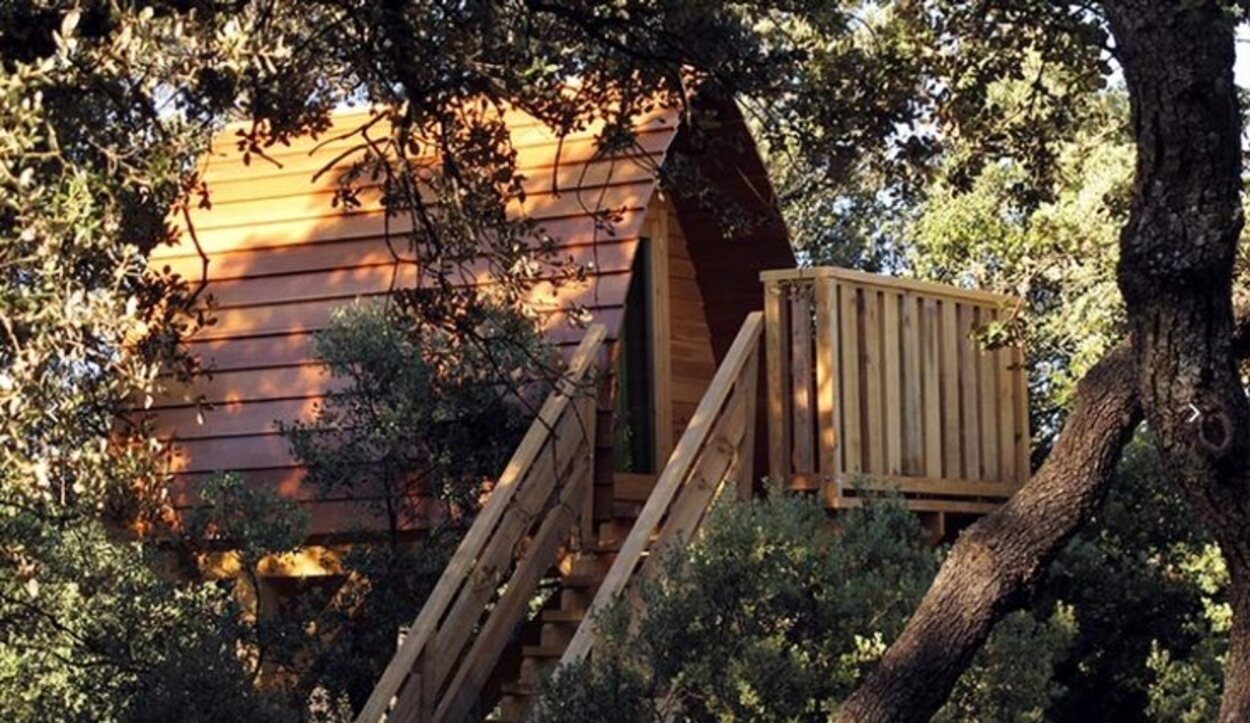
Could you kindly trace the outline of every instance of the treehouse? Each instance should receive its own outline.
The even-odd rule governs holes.
[[[520,112],[507,115],[520,167],[533,185],[513,212],[531,219],[553,239],[561,256],[585,268],[584,282],[539,289],[534,300],[545,336],[562,349],[567,365],[375,689],[359,720],[520,719],[543,673],[593,653],[593,615],[651,573],[650,552],[694,534],[710,505],[722,495],[750,496],[761,478],[821,494],[832,510],[858,504],[872,488],[897,489],[938,534],[1000,504],[1028,477],[1028,409],[1021,348],[982,349],[975,330],[1014,314],[1014,299],[976,291],[831,268],[797,268],[762,164],[735,106],[703,100],[688,115],[661,109],[638,117],[636,142],[625,151],[600,149],[593,128],[561,138]],[[310,340],[337,306],[387,294],[404,270],[387,243],[397,230],[375,198],[358,207],[334,207],[335,173],[316,174],[351,143],[335,133],[366,120],[365,114],[341,113],[320,140],[303,139],[273,154],[275,163],[242,160],[229,129],[214,146],[205,172],[214,204],[191,214],[195,233],[153,255],[153,263],[205,282],[218,319],[187,342],[213,375],[170,389],[152,405],[158,429],[168,440],[177,497],[189,504],[199,481],[216,470],[232,470],[306,504],[312,513],[315,545],[369,521],[366,500],[322,499],[310,488],[275,423],[307,417],[335,386],[311,357]],[[675,164],[692,169],[754,222],[726,227],[718,212],[691,194],[661,192],[656,171]],[[334,573],[309,563],[271,566],[273,576]],[[697,140],[695,126],[726,141],[712,147]],[[540,587],[550,593],[539,611],[528,609]],[[421,506],[413,505],[413,526],[420,527]],[[586,318],[572,322],[571,308],[584,309]]]

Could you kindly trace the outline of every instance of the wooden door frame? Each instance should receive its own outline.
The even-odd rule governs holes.
[[[656,198],[649,206],[641,243],[649,245],[647,255],[648,267],[645,271],[646,292],[648,299],[649,360],[648,369],[650,377],[653,433],[654,470],[657,474],[662,472],[673,449],[673,418],[670,297],[671,289],[670,277],[668,224],[669,220],[669,205]]]

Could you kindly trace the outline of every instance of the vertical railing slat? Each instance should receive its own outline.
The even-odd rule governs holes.
[[[939,341],[941,346],[942,425],[943,467],[944,477],[951,479],[962,478],[961,462],[960,415],[958,349],[956,302],[951,299],[941,300]]]
[[[905,293],[902,298],[903,374],[903,475],[923,475],[923,438],[921,430],[922,417],[921,362],[921,341],[918,299],[913,293]]]
[[[824,485],[836,491],[836,477],[841,471],[837,415],[840,405],[838,390],[838,370],[835,362],[837,353],[837,296],[833,279],[826,277],[817,280],[815,289],[816,327],[816,389],[818,420],[819,470],[824,479]]]
[[[982,479],[995,482],[1001,482],[998,449],[999,424],[998,419],[999,406],[996,401],[998,368],[994,352],[981,347],[978,358],[980,370],[979,385],[981,428],[981,443]],[[979,310],[978,324],[983,327],[993,322],[993,313],[991,309],[982,306]]]
[[[790,353],[788,341],[788,306],[785,286],[775,281],[767,281],[764,290],[764,330],[766,341],[766,368],[768,395],[769,476],[774,483],[787,484],[790,476],[791,422],[787,379],[790,373]]]
[[[744,387],[741,393],[745,396],[745,414],[746,428],[741,449],[741,457],[737,471],[737,492],[739,500],[748,501],[753,497],[755,478],[754,466],[757,420],[757,408],[759,388],[760,355],[757,349],[747,363],[737,384]]]
[[[924,431],[924,471],[927,478],[936,479],[942,477],[941,410],[939,365],[940,351],[937,304],[936,300],[929,295],[923,298],[922,317],[922,355]]]
[[[1015,482],[1022,485],[1027,481],[1030,475],[1031,430],[1028,403],[1028,377],[1025,365],[1024,350],[1023,345],[1015,345],[1014,350],[1016,363],[1014,376],[1016,384],[1015,404],[1016,424],[1019,442],[1017,446],[1017,463],[1016,467],[1017,475]]]
[[[865,404],[864,415],[866,440],[865,471],[874,474],[883,474],[886,470],[884,447],[885,426],[882,405],[882,351],[881,316],[878,290],[866,286],[863,291],[863,345],[861,349],[861,381],[864,390]]]
[[[860,322],[858,296],[858,286],[847,283],[840,283],[841,308],[840,315],[840,333],[839,338],[841,350],[840,361],[841,365],[844,462],[847,475],[857,475],[864,471],[861,438],[861,426],[862,422],[859,381],[859,350],[860,346],[859,333]]]
[[[901,299],[900,295],[888,289],[883,292],[882,300],[883,370],[885,399],[884,404],[885,474],[896,476],[902,475],[902,432],[903,426],[902,375],[900,364],[900,328],[899,315]]]
[[[812,475],[815,471],[813,456],[814,432],[814,412],[811,402],[813,379],[812,350],[811,289],[806,285],[795,290],[790,307],[792,417],[793,471],[801,475]]]
[[[975,306],[966,303],[959,306],[958,315],[958,347],[960,378],[964,479],[981,479],[980,434],[980,415],[977,349],[972,337],[975,324],[974,314]]]
[[[1012,372],[1012,347],[1004,346],[996,350],[994,355],[998,368],[998,385],[997,400],[999,425],[1000,477],[1002,482],[1011,483],[1016,482],[1016,432],[1015,428],[1016,412],[1013,399],[1015,394],[1015,383]]]

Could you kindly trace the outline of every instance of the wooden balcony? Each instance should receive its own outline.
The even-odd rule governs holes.
[[[986,513],[1012,494],[1029,477],[1029,417],[1022,347],[1016,344],[985,351],[974,337],[977,329],[1008,318],[1020,302],[1011,297],[835,268],[811,268],[764,272],[769,477],[797,489],[822,489],[831,508],[856,505],[858,489],[893,488],[904,494],[911,509],[923,512]]]
[[[831,508],[859,505],[862,491],[889,487],[903,493],[910,508],[938,524],[933,531],[942,538],[948,513],[974,515],[991,511],[1027,480],[1029,441],[1027,389],[1019,345],[986,350],[975,340],[975,330],[1008,317],[1019,302],[1009,297],[832,268],[764,271],[764,313],[749,312],[640,511],[597,519],[593,494],[611,494],[612,510],[620,499],[613,486],[593,486],[597,387],[594,363],[607,332],[591,326],[574,356],[567,374],[543,407],[356,721],[460,721],[474,710],[498,709],[505,719],[522,719],[533,704],[538,681],[556,665],[577,663],[594,652],[598,614],[623,598],[639,605],[638,582],[659,573],[653,552],[696,536],[709,509],[726,493],[748,498],[752,491],[760,339],[764,336],[769,476],[795,488],[821,491]],[[510,642],[526,624],[539,628],[535,643],[521,646],[518,670],[496,671]],[[544,577],[554,587],[538,617],[526,620],[526,609]]]

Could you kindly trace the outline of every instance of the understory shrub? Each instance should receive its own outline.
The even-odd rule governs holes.
[[[820,501],[775,492],[763,501],[722,505],[713,511],[701,536],[691,544],[668,551],[662,559],[663,572],[643,588],[644,615],[632,621],[622,605],[599,622],[605,642],[592,663],[563,671],[548,682],[534,719],[548,723],[589,720],[652,721],[673,713],[678,720],[825,721],[899,632],[932,579],[940,557],[924,543],[925,533],[916,518],[895,498],[870,499],[865,506],[843,512],[832,526]],[[1001,624],[962,680],[941,720],[1040,721],[1054,691],[1050,667],[1073,635],[1071,611],[1058,605],[1045,617],[1018,612]]]
[[[415,318],[393,304],[363,304],[341,308],[314,341],[314,353],[338,385],[305,422],[279,422],[295,456],[307,469],[306,482],[325,497],[354,503],[356,525],[338,532],[360,543],[336,551],[337,574],[323,577],[267,578],[259,573],[266,556],[298,550],[308,538],[310,520],[292,504],[234,474],[225,474],[202,488],[203,505],[188,516],[182,546],[194,556],[227,548],[237,557],[240,582],[235,597],[245,604],[240,627],[223,645],[237,646],[253,683],[286,704],[286,712],[313,721],[351,721],[393,653],[401,627],[413,621],[477,510],[479,502],[512,453],[558,365],[528,319],[502,306],[487,305],[449,326]]]
[[[1039,607],[1061,601],[1071,606],[1080,632],[1054,671],[1065,692],[1050,706],[1050,720],[1116,723],[1214,720],[1222,684],[1222,663],[1228,635],[1227,573],[1217,547],[1192,517],[1180,488],[1164,474],[1155,446],[1145,434],[1128,445],[1103,506],[1060,552],[1039,589]]]

